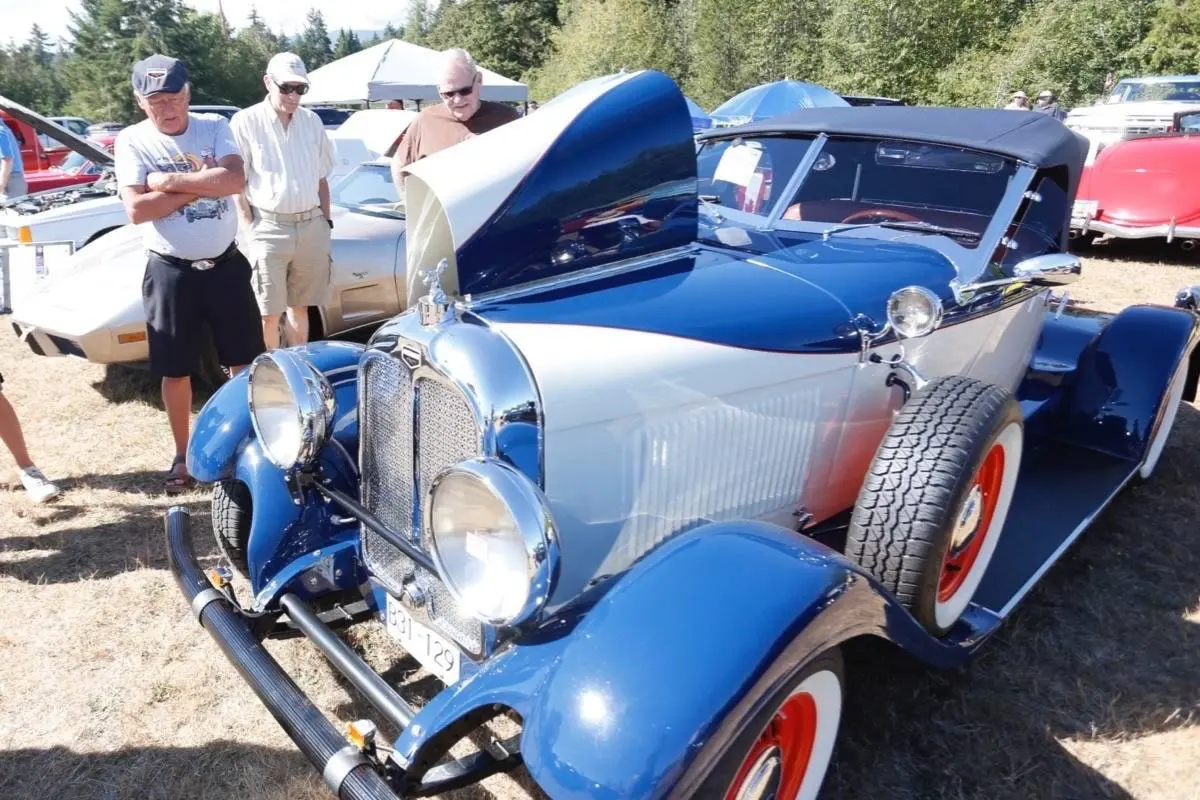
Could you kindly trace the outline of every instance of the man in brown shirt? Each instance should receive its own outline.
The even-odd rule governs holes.
[[[468,53],[459,47],[443,52],[443,63],[438,88],[443,103],[424,108],[407,129],[391,161],[391,170],[394,182],[398,188],[402,185],[401,170],[410,163],[518,118],[516,109],[503,103],[481,100],[482,73]]]

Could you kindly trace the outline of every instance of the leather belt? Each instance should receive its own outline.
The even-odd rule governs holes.
[[[235,240],[223,253],[209,259],[189,260],[151,250],[147,251],[149,254],[169,264],[180,267],[189,268],[200,271],[211,269],[232,257],[237,253],[237,244]]]
[[[262,218],[273,222],[286,223],[297,223],[307,221],[322,216],[321,208],[317,207],[305,211],[292,213],[282,213],[267,211],[257,207],[252,207],[255,214]]]

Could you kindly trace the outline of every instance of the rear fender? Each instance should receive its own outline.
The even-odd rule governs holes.
[[[421,763],[438,731],[456,731],[454,723],[497,706],[514,709],[523,719],[522,754],[528,770],[544,791],[557,798],[688,797],[764,699],[816,655],[849,638],[865,634],[891,639],[926,662],[946,666],[963,662],[999,620],[975,609],[945,641],[932,638],[870,578],[839,554],[807,537],[766,523],[732,522],[706,524],[666,543],[631,568],[483,664],[476,674],[437,694],[396,742],[402,760]]]
[[[1198,386],[1200,382],[1200,346],[1191,350],[1183,398],[1186,402],[1194,402],[1197,396]],[[1190,285],[1180,290],[1176,296],[1175,307],[1195,312],[1200,313],[1200,285]]]
[[[1182,363],[1186,363],[1197,344],[1200,317],[1186,309],[1146,305],[1130,306],[1112,317],[1099,333],[1079,354],[1069,389],[1065,396],[1056,436],[1071,443],[1132,461],[1142,461],[1154,430],[1154,425],[1171,380]]]
[[[255,609],[267,608],[284,591],[294,591],[307,599],[359,585],[366,577],[356,559],[357,530],[353,525],[337,524],[338,509],[311,491],[302,496],[289,486],[284,472],[267,459],[250,423],[246,369],[219,388],[201,410],[188,446],[188,469],[193,476],[206,483],[235,478],[248,486],[252,501],[250,534],[245,549]],[[341,342],[318,342],[294,348],[329,379],[335,390],[336,405],[332,437],[320,454],[322,476],[331,480],[335,488],[357,496],[357,360],[364,347]]]

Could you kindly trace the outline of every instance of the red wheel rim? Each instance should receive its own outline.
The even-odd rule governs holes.
[[[774,797],[790,800],[798,795],[808,768],[816,738],[818,719],[816,700],[809,693],[801,692],[791,697],[783,704],[752,746],[726,795],[726,800],[736,800],[754,776],[756,766],[766,754],[776,751],[780,762],[778,784]]]
[[[944,556],[940,574],[937,598],[939,602],[948,602],[961,587],[977,558],[988,535],[1003,484],[1005,460],[1004,448],[998,444],[994,444],[988,453],[976,474],[975,479],[968,493],[968,503],[978,503],[977,522],[962,541],[956,543],[952,540]],[[975,515],[976,511],[968,506],[960,516],[955,527],[963,525],[963,517],[969,518]]]

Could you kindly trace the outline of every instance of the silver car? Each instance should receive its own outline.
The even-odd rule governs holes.
[[[146,259],[140,226],[130,223],[56,264],[46,264],[35,288],[15,302],[11,321],[18,336],[39,356],[73,356],[104,364],[140,364],[148,360],[147,335],[141,288]],[[311,338],[316,339],[385,321],[406,306],[405,255],[405,215],[385,157],[360,164],[331,188],[333,218],[331,292],[327,304],[309,309]],[[220,384],[225,378],[211,344],[205,348],[195,377],[210,385]],[[238,235],[241,248],[245,254],[246,230]]]

